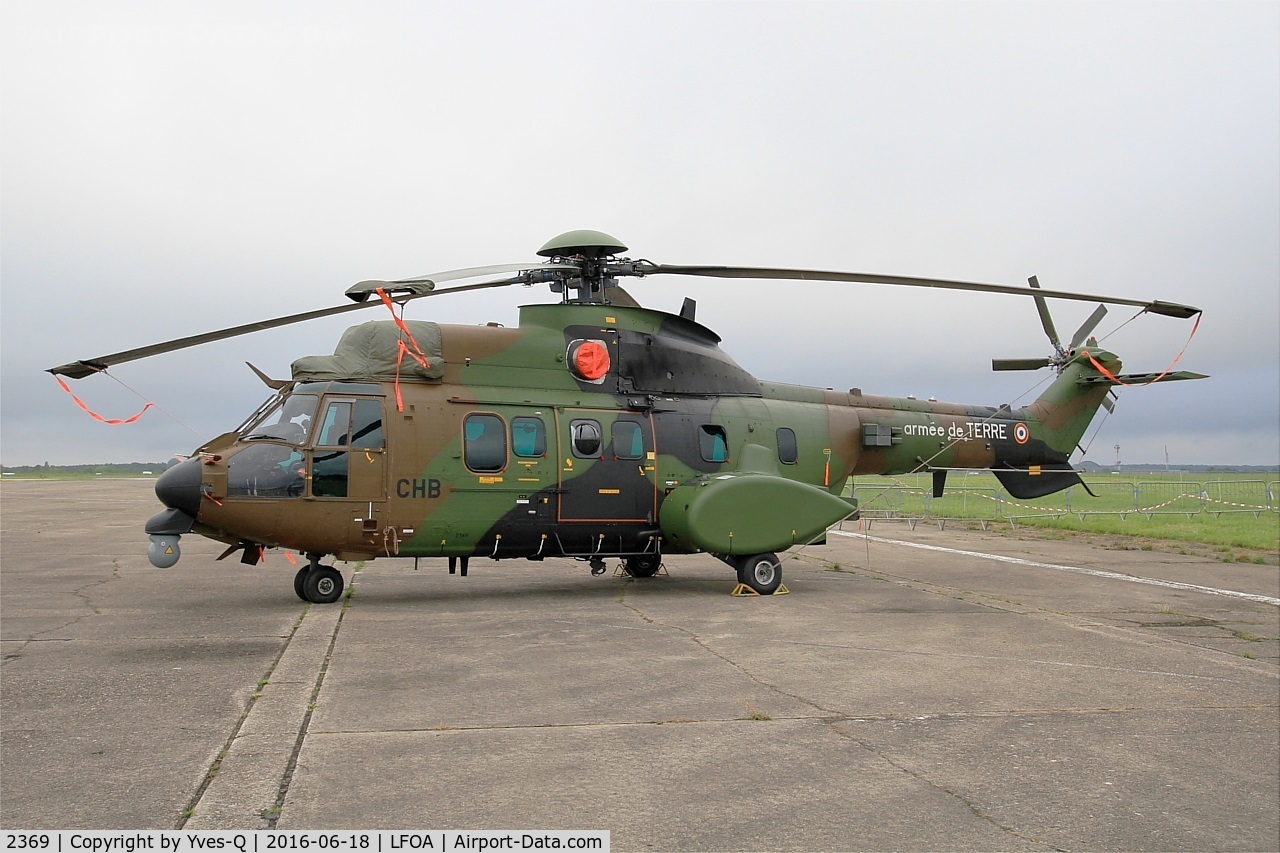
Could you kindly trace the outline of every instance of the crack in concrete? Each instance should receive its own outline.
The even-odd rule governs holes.
[[[1151,713],[1155,714],[1236,711],[1271,711],[1280,706],[1264,704],[1243,704],[1245,705],[1150,707],[1145,706],[1050,708],[1014,708],[995,711],[930,713],[815,714],[811,716],[798,714],[773,716],[768,720],[753,720],[749,717],[731,717],[675,718],[655,720],[616,720],[558,723],[444,725],[421,728],[327,729],[308,733],[317,736],[348,736],[398,734],[439,734],[502,731],[524,731],[590,729],[716,724],[743,722],[816,722],[834,725],[849,723],[898,723],[931,721],[952,722],[993,719],[1012,719],[1066,715],[1076,717]]]
[[[809,706],[829,716],[840,716],[839,712],[823,706],[810,698],[798,695],[767,681],[753,672],[746,666],[711,647],[694,631],[682,626],[665,623],[647,615],[639,608],[625,600],[625,585],[619,595],[619,604],[633,612],[648,624],[655,624],[683,634],[704,651],[720,660],[746,677],[753,683],[777,694]]]
[[[1208,681],[1231,681],[1226,678],[1160,670],[1147,670],[1128,667],[1118,667],[1104,665],[1040,659],[1029,659],[1010,656],[994,655],[983,655],[970,653],[925,651],[909,649],[781,640],[780,643],[794,645],[911,656],[984,660],[1006,663],[1018,663],[1039,666],[1102,670],[1130,674],[1152,675]]]
[[[101,615],[101,610],[92,604],[92,600],[86,592],[92,588],[102,586],[120,578],[119,557],[112,558],[112,572],[110,577],[91,581],[71,590],[72,595],[82,600],[85,606],[90,612],[84,613],[59,625],[36,632],[19,641],[18,647],[0,657],[0,665],[8,664],[21,658],[24,650],[33,642],[41,641],[44,635],[60,632],[72,627],[84,620],[93,616]]]
[[[832,717],[792,715],[788,716],[772,717],[768,720],[753,720],[749,717],[703,718],[698,719],[678,718],[660,720],[602,721],[484,725],[446,725],[421,728],[335,729],[314,732],[315,736],[346,736],[398,734],[440,734],[501,731],[538,731],[590,729],[655,727],[659,726],[719,724],[747,722],[832,722]],[[849,718],[837,716],[836,721]]]
[[[694,631],[681,626],[667,624],[647,615],[638,607],[626,601],[624,586],[619,595],[619,603],[649,624],[656,624],[684,634],[700,648],[737,670],[757,685],[822,712],[824,716],[815,718],[793,717],[784,719],[818,719],[839,736],[848,740],[897,771],[907,775],[919,782],[956,800],[979,819],[991,825],[1011,837],[1055,851],[1062,850],[1041,839],[1029,837],[1014,828],[1001,823],[963,795],[896,761],[870,743],[854,736],[841,728],[841,724],[858,720],[877,719],[872,717],[847,715],[826,707],[816,700],[784,689],[761,678],[744,665],[711,647]],[[904,714],[902,719],[909,720],[919,718]]]
[[[1031,837],[1001,822],[963,794],[933,780],[924,774],[900,763],[872,744],[842,729],[839,724],[833,723],[828,727],[839,736],[849,741],[895,770],[908,776],[924,785],[953,799],[961,804],[977,818],[989,824],[1005,834],[1023,841],[1055,851],[1063,851],[1067,848],[1057,847],[1042,839]]]
[[[1080,611],[1066,611],[1034,606],[954,586],[930,583],[879,569],[866,569],[856,566],[838,565],[834,568],[824,570],[832,573],[892,584],[928,594],[957,600],[993,611],[1041,618],[1065,623],[1070,627],[1081,630],[1123,630],[1131,639],[1147,642],[1169,643],[1220,656],[1224,662],[1234,665],[1237,652],[1195,642],[1187,638],[1165,635],[1157,637],[1149,628],[1172,627],[1158,622],[1149,626],[1131,621],[1132,629],[1116,623],[1112,617],[1098,618],[1097,614]],[[1254,643],[1254,639],[1226,626],[1217,626],[1243,642]],[[1031,661],[1040,664],[1089,667],[1087,664],[1072,664],[1049,661]],[[1214,679],[1215,677],[1166,673],[1147,673],[1193,678]],[[824,557],[810,557],[815,561],[830,564]],[[1257,638],[1264,643],[1276,638],[1268,636]],[[1211,627],[1198,625],[1176,626],[1177,627]],[[887,649],[866,649],[885,652],[894,651]]]

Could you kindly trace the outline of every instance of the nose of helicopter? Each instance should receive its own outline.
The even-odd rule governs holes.
[[[180,554],[178,542],[182,534],[191,532],[200,508],[202,474],[200,458],[192,458],[164,472],[156,482],[155,489],[157,496],[168,508],[149,519],[144,529],[152,541],[148,551],[148,557],[152,564],[159,568],[168,568],[178,561]]]
[[[156,481],[155,492],[160,501],[170,508],[181,511],[194,520],[197,516],[200,508],[201,492],[201,462],[198,457],[189,459],[165,471]]]

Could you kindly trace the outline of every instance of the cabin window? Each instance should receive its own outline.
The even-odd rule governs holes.
[[[541,418],[533,417],[518,417],[513,419],[511,427],[512,448],[515,455],[524,458],[539,458],[546,456],[546,434],[545,425]]]
[[[798,458],[798,447],[795,433],[791,428],[781,427],[776,430],[777,445],[779,461],[785,464],[795,464]]]
[[[699,447],[702,458],[706,461],[716,463],[722,463],[728,460],[727,438],[724,428],[718,425],[702,425],[699,430]]]
[[[619,420],[612,425],[612,437],[613,451],[615,458],[623,460],[632,460],[641,459],[644,454],[643,432],[640,423]]]
[[[298,497],[302,495],[305,486],[303,456],[301,451],[295,448],[275,443],[265,443],[248,447],[228,459],[227,497]]]
[[[572,451],[577,458],[600,458],[602,446],[602,432],[600,424],[594,420],[573,420],[571,424]]]
[[[494,473],[505,469],[507,458],[506,433],[504,423],[499,416],[491,414],[475,414],[467,416],[464,425],[464,456],[466,467],[476,473]]]

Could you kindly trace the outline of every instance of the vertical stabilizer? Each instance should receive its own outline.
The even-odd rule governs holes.
[[[1114,375],[1120,370],[1120,361],[1114,354],[1100,350],[1082,350],[1063,366],[1055,380],[1037,400],[1019,412],[1026,422],[1026,432],[1017,432],[1013,443],[1004,447],[997,460],[994,473],[1008,492],[1016,498],[1029,499],[1053,493],[1082,482],[1068,461],[1107,396],[1111,384],[1094,381],[1103,374],[1091,362],[1090,355]]]

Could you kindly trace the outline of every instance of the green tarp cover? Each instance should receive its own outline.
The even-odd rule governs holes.
[[[398,340],[404,335],[393,321],[371,321],[346,329],[332,355],[306,356],[292,362],[292,379],[297,380],[322,380],[393,379],[397,373]],[[404,322],[430,366],[425,369],[407,353],[399,363],[400,379],[441,379],[444,371],[440,326],[431,322],[410,320]],[[406,343],[412,352],[412,344],[406,338]]]

